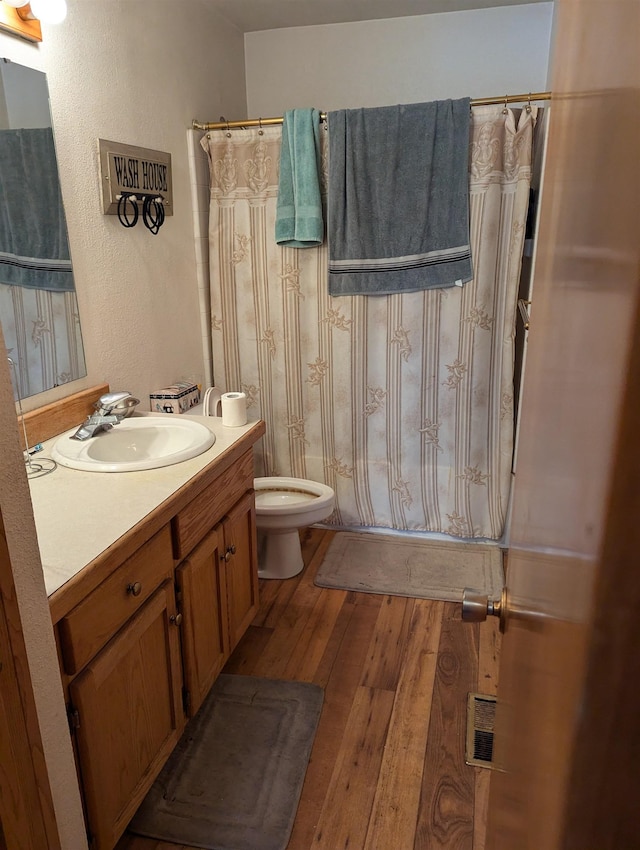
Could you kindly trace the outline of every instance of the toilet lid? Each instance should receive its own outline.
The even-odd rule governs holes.
[[[295,490],[280,488],[258,489],[255,494],[256,507],[272,507],[292,505],[297,505],[313,501],[318,498],[315,494],[300,490]]]

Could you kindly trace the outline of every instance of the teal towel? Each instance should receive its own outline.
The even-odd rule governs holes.
[[[322,243],[324,238],[324,225],[320,187],[320,112],[315,109],[295,109],[284,112],[275,233],[276,242],[284,246],[299,248],[314,247]]]

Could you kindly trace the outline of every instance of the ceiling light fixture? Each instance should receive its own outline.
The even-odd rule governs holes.
[[[30,4],[33,15],[45,24],[57,24],[62,22],[66,18],[67,12],[67,7],[66,0],[31,0]]]
[[[32,12],[29,2],[22,0],[0,0],[0,32],[5,32],[25,39],[31,42],[42,42],[42,34],[40,22]]]
[[[31,20],[36,19],[48,24],[57,24],[62,22],[66,18],[67,12],[67,5],[66,0],[29,0],[2,0],[6,5],[15,8],[19,17],[25,20]]]

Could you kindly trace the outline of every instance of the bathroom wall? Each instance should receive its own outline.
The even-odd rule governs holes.
[[[186,131],[193,119],[246,114],[243,36],[208,7],[207,0],[108,0],[69,0],[69,13],[63,25],[43,27],[43,43],[37,47],[0,33],[0,55],[47,72],[63,196],[66,210],[89,377],[73,388],[108,380],[113,388],[129,390],[148,403],[148,393],[184,375],[203,374],[203,364]],[[101,209],[97,139],[104,138],[172,153],[174,212],[155,237],[141,224],[126,231],[114,216],[104,216]],[[67,395],[68,387],[29,399],[25,407],[41,405],[49,396]]]
[[[363,106],[367,107],[469,96],[478,97],[546,90],[554,3],[543,3],[417,16],[387,20],[282,29],[247,34],[245,38],[248,113],[252,117],[280,115],[287,109],[312,106],[325,110]]]

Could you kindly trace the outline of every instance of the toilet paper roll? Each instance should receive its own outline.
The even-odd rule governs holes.
[[[221,400],[222,414],[222,425],[228,427],[237,427],[247,424],[246,398],[246,394],[242,392],[231,392],[222,394]]]

